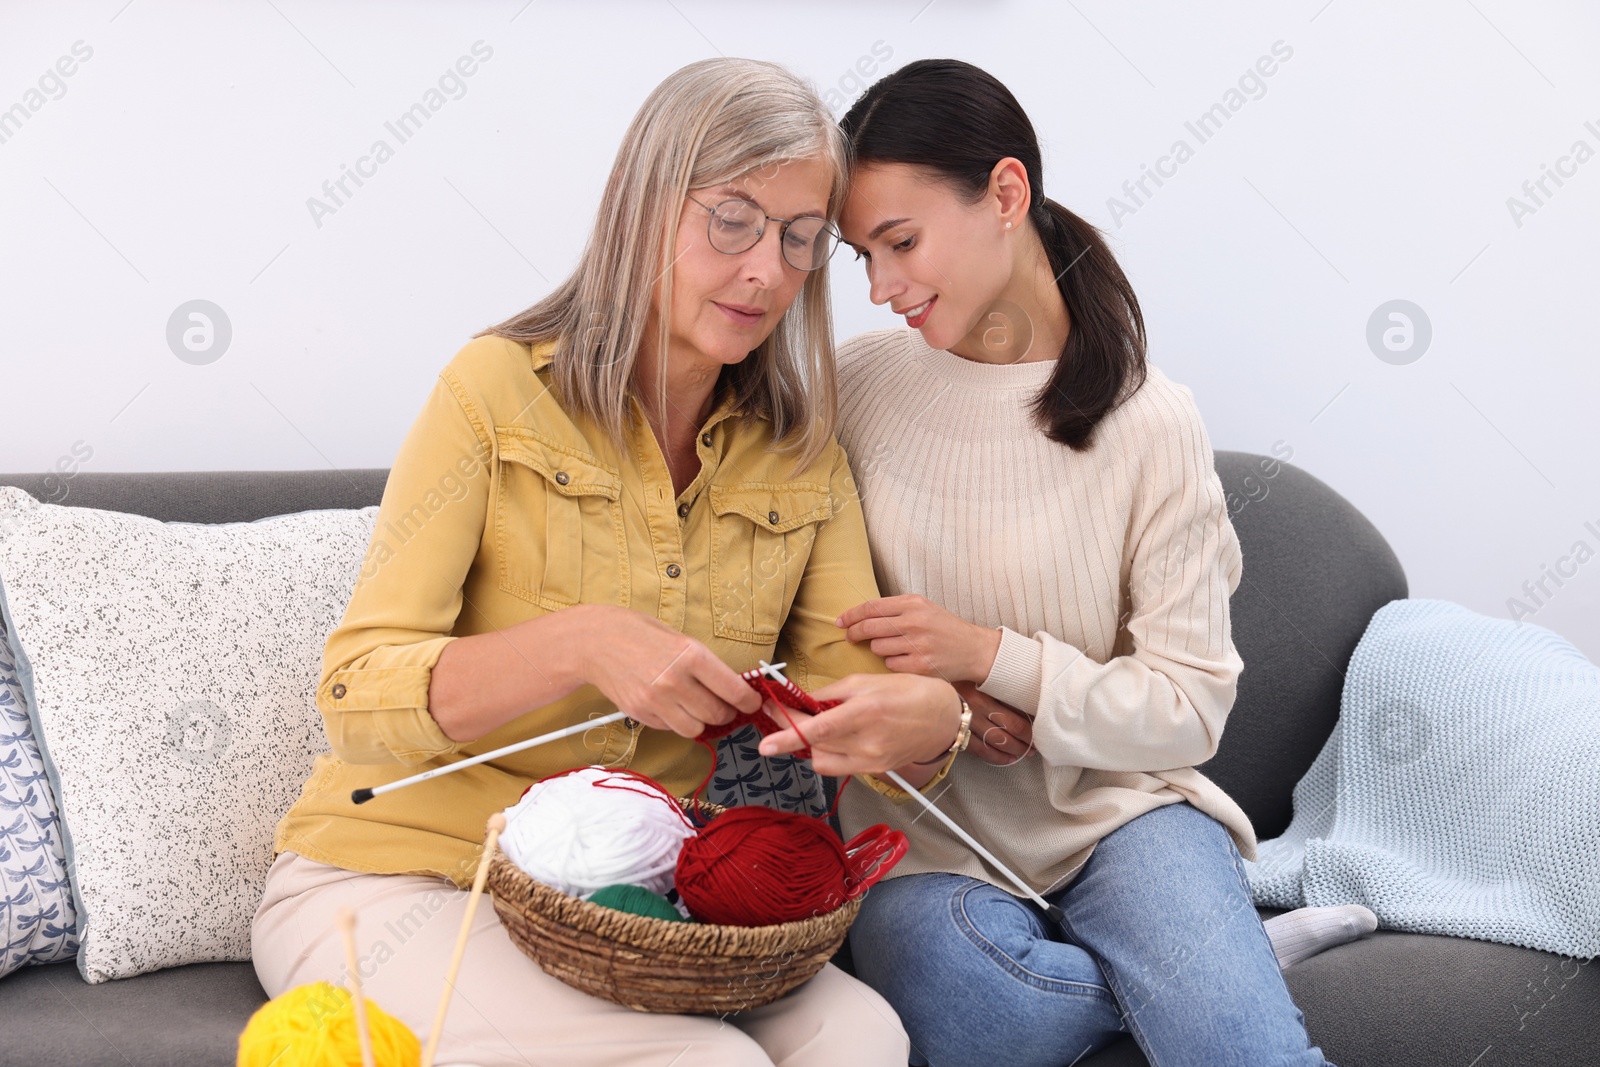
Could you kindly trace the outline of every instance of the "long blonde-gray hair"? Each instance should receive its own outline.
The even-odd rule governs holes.
[[[779,64],[745,59],[717,58],[694,62],[669,75],[645,100],[623,138],[588,242],[576,269],[554,291],[524,311],[475,335],[493,334],[523,343],[556,342],[551,371],[559,397],[572,413],[583,412],[620,442],[631,415],[629,399],[656,281],[661,280],[658,352],[667,352],[672,283],[671,262],[680,213],[687,192],[802,159],[822,158],[833,170],[827,217],[836,219],[847,181],[847,146],[839,128],[812,87]],[[766,340],[741,362],[728,368],[741,410],[770,420],[776,450],[794,455],[799,469],[821,455],[835,429],[837,400],[827,266],[808,273],[798,296]],[[662,359],[661,399],[665,400],[665,363]]]

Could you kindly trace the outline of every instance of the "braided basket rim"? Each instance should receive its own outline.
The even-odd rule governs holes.
[[[741,926],[669,920],[624,912],[572,896],[529,876],[498,848],[492,858],[486,885],[497,903],[525,914],[531,911],[575,930],[638,949],[672,952],[692,956],[713,956],[727,958],[765,957],[777,952],[815,947],[847,932],[862,904],[861,894],[829,911],[800,920],[761,926]],[[708,802],[676,798],[686,810],[716,817],[727,809]]]

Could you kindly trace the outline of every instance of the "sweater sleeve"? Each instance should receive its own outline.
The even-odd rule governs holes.
[[[1034,741],[1047,763],[1113,771],[1146,772],[1196,766],[1215,755],[1243,665],[1231,641],[1229,599],[1241,578],[1241,551],[1227,512],[1208,437],[1188,389],[1180,386],[1156,393],[1144,406],[1149,416],[1132,429],[1146,444],[1137,467],[1127,542],[1131,547],[1125,627],[1116,644],[1132,650],[1100,664],[1072,645],[1042,631],[1028,637],[1004,627],[995,664],[979,689],[1034,716]]]
[[[462,747],[444,734],[428,710],[432,670],[452,635],[462,604],[464,579],[479,549],[486,521],[490,479],[491,431],[485,431],[456,372],[448,367],[440,376],[400,448],[386,483],[372,540],[344,618],[326,642],[316,700],[333,753],[345,762],[415,764]]]

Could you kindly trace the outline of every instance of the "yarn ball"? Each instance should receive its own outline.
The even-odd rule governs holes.
[[[587,767],[535,781],[517,803],[504,811],[508,824],[498,841],[506,856],[531,878],[572,896],[585,897],[605,887],[620,884],[640,886],[662,896],[673,887],[678,852],[695,831],[678,802],[657,784],[639,774],[596,767]]]
[[[587,899],[593,903],[627,913],[676,922],[684,921],[683,916],[665,897],[641,886],[633,885],[614,885],[601,888]]]
[[[715,818],[681,848],[676,871],[676,888],[693,915],[704,922],[740,926],[762,926],[799,920],[830,912],[842,905],[847,897],[849,869],[845,846],[825,821],[795,813],[753,805],[731,808]]]
[[[324,981],[298,986],[267,1002],[252,1015],[239,1038],[236,1067],[351,1067],[362,1063],[353,999],[348,991]],[[365,998],[365,1013],[376,1067],[416,1067],[421,1061],[421,1043],[405,1024],[380,1009],[373,1001]]]

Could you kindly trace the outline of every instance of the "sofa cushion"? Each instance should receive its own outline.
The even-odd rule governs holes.
[[[326,635],[340,620],[371,535],[376,509],[318,511],[219,526],[162,522],[123,513],[39,503],[18,489],[0,486],[0,588],[23,686],[59,809],[78,920],[79,971],[92,983],[190,962],[249,959],[250,924],[272,856],[272,827],[293,800],[326,742],[313,696]]]
[[[236,1062],[238,1037],[252,1013],[267,999],[249,963],[196,963],[99,985],[86,984],[70,962],[25,968],[0,981],[0,1067],[231,1067]]]
[[[1382,931],[1326,951],[1284,972],[1293,999],[1304,1015],[1310,1040],[1338,1067],[1518,1067],[1590,1064],[1600,1059],[1600,974],[1595,963],[1524,948],[1462,938]],[[1078,1067],[1149,1067],[1146,1059],[1129,1036],[1082,1062]],[[1282,912],[1261,908],[1263,918]]]
[[[1315,477],[1283,461],[1293,449],[1280,447],[1281,458],[1221,450],[1214,457],[1232,522],[1241,543],[1242,579],[1229,602],[1234,642],[1243,664],[1236,698],[1215,757],[1197,768],[1227,792],[1249,816],[1260,841],[1280,836],[1290,823],[1293,788],[1318,755],[1338,718],[1345,667],[1374,612],[1389,601],[1407,596],[1406,577],[1393,551],[1375,527],[1351,503]]]

